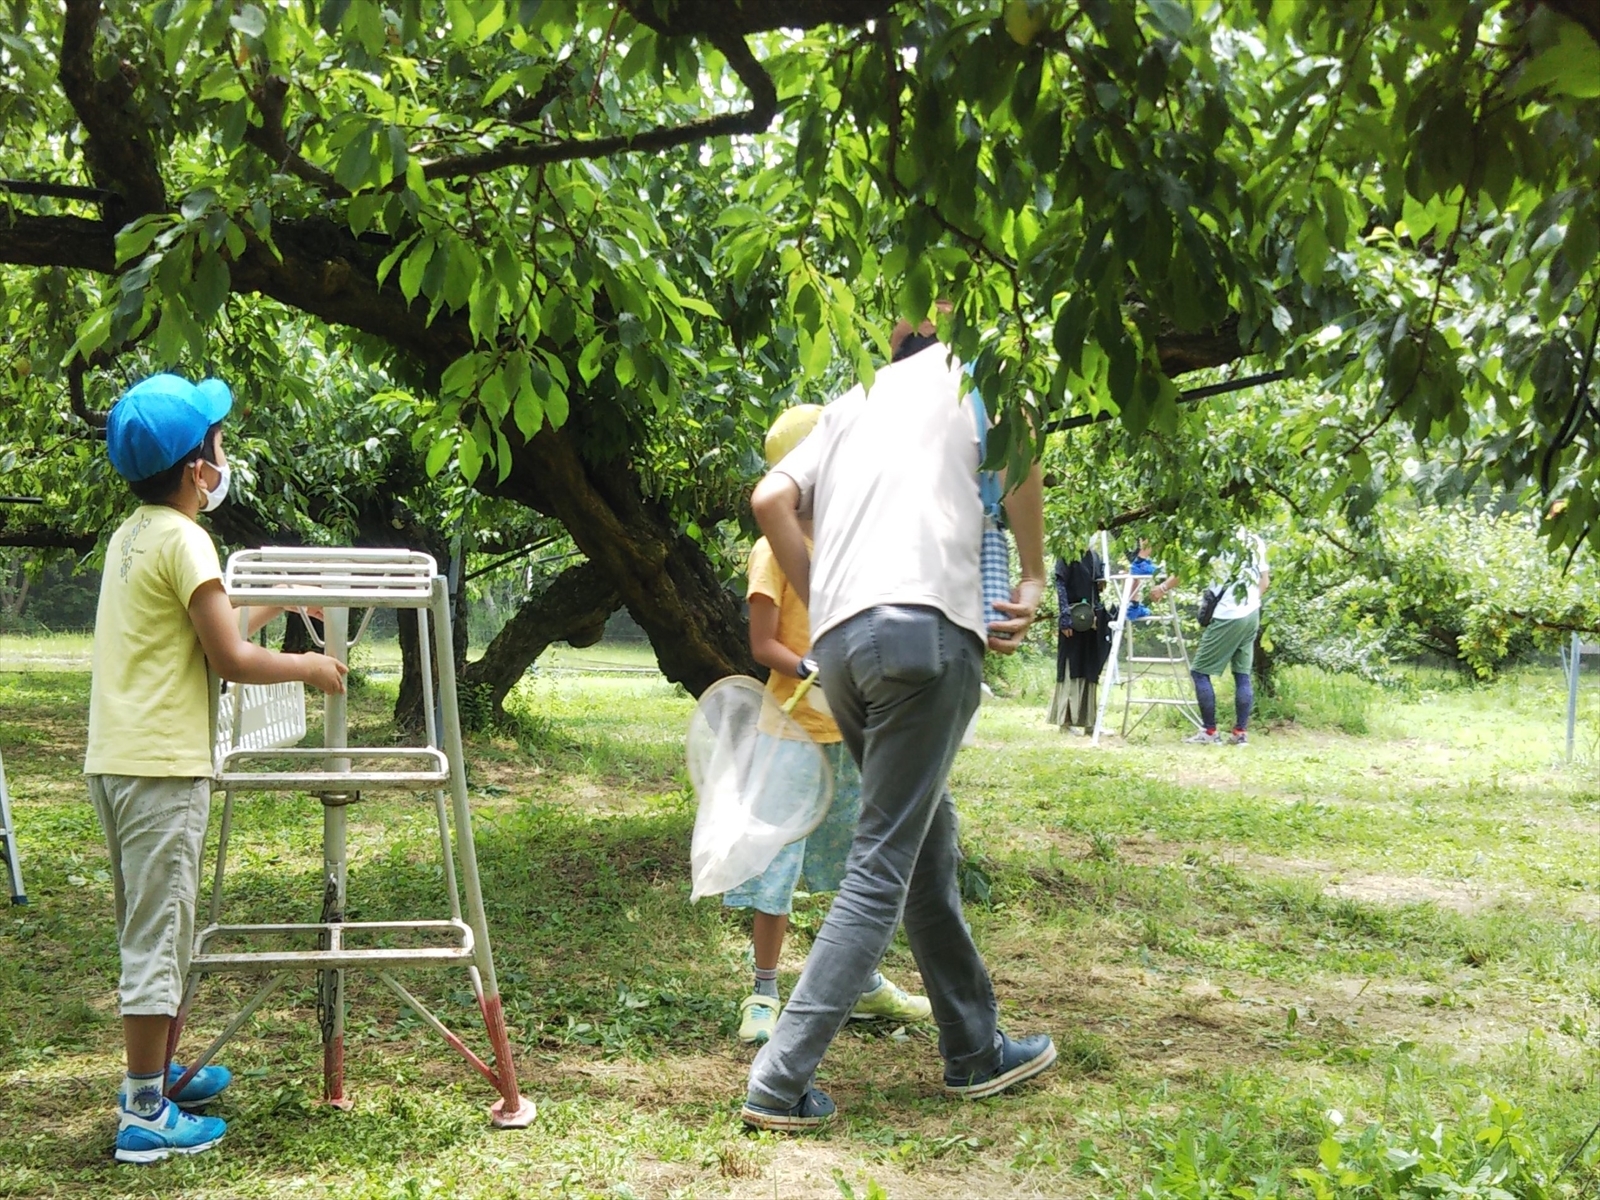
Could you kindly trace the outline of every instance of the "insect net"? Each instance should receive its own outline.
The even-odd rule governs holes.
[[[762,873],[784,846],[806,836],[820,824],[832,801],[833,772],[821,747],[773,700],[757,680],[735,675],[719,681],[704,692],[690,721],[687,739],[688,766],[698,805],[691,846],[692,899],[725,892]]]

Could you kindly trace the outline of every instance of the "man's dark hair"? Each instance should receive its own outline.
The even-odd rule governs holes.
[[[934,334],[922,334],[914,331],[906,336],[894,354],[891,361],[897,363],[937,343],[939,338]]]
[[[136,497],[145,503],[158,504],[168,501],[178,488],[185,470],[201,458],[215,466],[215,449],[221,422],[217,422],[210,427],[201,443],[185,454],[176,462],[164,470],[138,481],[129,481],[129,487]]]

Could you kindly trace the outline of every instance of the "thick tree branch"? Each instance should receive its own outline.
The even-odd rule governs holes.
[[[62,184],[44,181],[0,179],[0,188],[13,194],[102,203],[111,198],[113,194],[101,188]]]
[[[853,26],[884,15],[892,6],[893,0],[625,0],[626,6],[635,19],[660,33],[678,36],[700,36],[712,33],[724,33],[739,36],[785,28],[807,29],[826,24]]]
[[[424,174],[427,179],[452,179],[489,173],[512,165],[530,165],[604,157],[627,152],[655,152],[679,146],[693,145],[715,137],[764,132],[777,114],[777,94],[773,81],[740,37],[717,29],[703,35],[722,53],[751,94],[752,106],[741,112],[724,114],[674,126],[658,126],[643,131],[600,138],[564,140],[538,143],[515,143],[484,152],[441,159],[425,166]]]
[[[105,274],[112,274],[116,268],[114,229],[104,222],[75,216],[39,216],[20,214],[7,215],[0,210],[0,263],[23,266],[79,268]]]
[[[90,409],[87,404],[84,387],[84,377],[89,365],[80,357],[74,357],[67,367],[70,410],[96,433],[103,435],[108,419],[107,414]]]
[[[541,592],[527,599],[489,644],[480,658],[466,666],[461,676],[464,688],[486,690],[496,716],[504,716],[503,700],[532,663],[554,642],[565,641],[576,647],[592,645],[602,637],[607,619],[622,603],[620,594],[604,573],[589,562],[565,569]]]
[[[0,519],[0,548],[63,549],[81,555],[92,550],[97,540],[97,535],[53,525],[12,525]]]
[[[280,76],[273,75],[266,77],[251,95],[262,117],[262,126],[246,125],[245,140],[268,156],[280,171],[285,171],[321,189],[331,197],[344,198],[351,194],[331,174],[306,160],[288,142],[284,122],[285,101],[289,87],[288,81]]]
[[[1245,353],[1238,336],[1239,318],[1234,313],[1213,329],[1196,332],[1185,332],[1172,327],[1161,329],[1157,337],[1157,348],[1161,368],[1170,378],[1194,370],[1223,365],[1243,357]]]
[[[127,205],[118,224],[142,214],[163,211],[167,207],[165,191],[157,164],[149,128],[131,108],[138,75],[127,62],[103,79],[98,76],[95,65],[94,46],[102,11],[101,0],[66,0],[59,77],[63,89],[87,135],[83,155],[96,184],[121,196]]]

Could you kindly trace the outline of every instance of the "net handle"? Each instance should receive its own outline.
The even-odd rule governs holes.
[[[782,710],[785,715],[791,715],[797,706],[816,682],[819,673],[814,671],[812,674],[801,680],[789,699],[782,706]]]

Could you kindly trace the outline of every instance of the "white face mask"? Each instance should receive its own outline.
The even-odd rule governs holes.
[[[219,467],[214,464],[210,464],[219,474],[219,481],[214,488],[207,490],[201,484],[201,489],[205,497],[200,512],[210,512],[216,510],[224,502],[228,495],[231,478],[231,466],[225,463]]]

